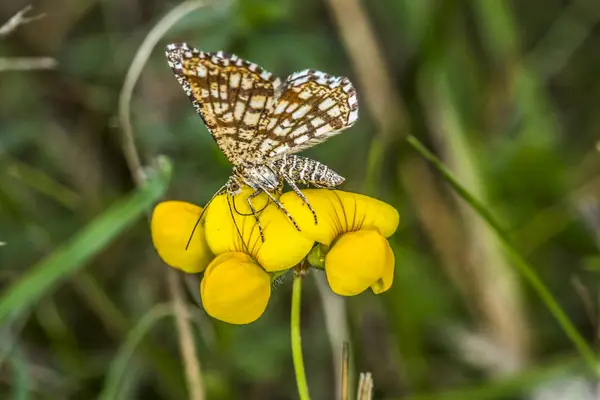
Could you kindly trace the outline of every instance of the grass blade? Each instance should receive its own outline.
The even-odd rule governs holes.
[[[136,348],[153,326],[154,326],[162,319],[173,314],[173,307],[169,304],[161,304],[154,307],[140,318],[139,322],[129,334],[126,340],[111,363],[102,393],[99,397],[100,400],[109,400],[118,399],[119,386],[121,378],[126,375],[127,367],[128,363]]]
[[[170,165],[164,163],[163,168],[142,187],[114,204],[102,214],[93,220],[81,231],[60,248],[35,265],[14,284],[6,290],[0,298],[0,326],[5,325],[9,320],[17,317],[28,311],[30,307],[62,281],[84,266],[88,260],[101,251],[125,229],[134,223],[156,201],[162,196],[167,187]]]
[[[486,221],[492,230],[498,237],[502,243],[510,259],[535,291],[568,337],[577,349],[582,357],[588,364],[591,370],[596,376],[600,376],[600,369],[594,352],[583,337],[549,290],[537,275],[534,269],[516,249],[511,243],[508,236],[501,225],[483,203],[477,199],[457,180],[449,169],[415,137],[409,135],[407,141],[414,148],[435,167],[458,194],[482,218]]]
[[[13,348],[10,359],[12,366],[12,398],[15,400],[28,400],[30,397],[30,389],[31,385],[27,362],[23,353],[20,348],[17,346]]]

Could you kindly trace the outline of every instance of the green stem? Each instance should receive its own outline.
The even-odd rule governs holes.
[[[504,229],[482,202],[471,195],[468,190],[460,184],[449,169],[415,137],[408,136],[407,141],[414,148],[436,168],[464,201],[468,203],[489,225],[502,243],[507,253],[519,271],[534,289],[561,327],[567,336],[575,346],[583,358],[589,365],[595,375],[600,376],[600,370],[594,353],[580,333],[548,289],[537,275],[534,269],[516,249],[511,243]]]
[[[292,296],[291,321],[291,341],[293,361],[295,372],[299,396],[301,400],[310,400],[303,359],[301,343],[300,320],[301,299],[302,281],[303,277],[298,273],[295,272],[294,276]]]

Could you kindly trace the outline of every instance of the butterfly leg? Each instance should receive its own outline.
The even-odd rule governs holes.
[[[287,174],[282,174],[284,178],[286,181],[294,191],[308,207],[312,214],[313,214],[314,220],[315,225],[318,224],[317,215],[315,211],[312,207],[308,200],[301,191],[299,187],[296,184],[294,180],[287,176]]]
[[[258,187],[269,197],[269,199],[278,206],[278,208],[282,210],[286,216],[298,231],[302,231],[301,230],[297,223],[291,215],[279,201],[279,200],[274,197],[268,190],[266,190],[261,186]]]
[[[258,196],[263,190],[261,189],[257,189],[247,198],[247,202],[252,213],[256,221],[258,227],[262,242],[264,243],[265,240],[263,231],[262,226],[259,219],[258,214],[255,209],[252,203],[252,199]]]
[[[248,253],[250,253],[247,245],[244,241],[243,235],[242,234],[237,224],[233,211],[230,197],[234,198],[228,194],[227,195],[226,197],[231,217],[239,237],[241,243]]]

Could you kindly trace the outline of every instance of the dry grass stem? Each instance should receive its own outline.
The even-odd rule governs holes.
[[[13,71],[26,71],[33,70],[54,69],[58,64],[54,58],[48,57],[16,57],[12,58],[0,58],[0,72]]]
[[[379,144],[374,143],[384,149],[388,143],[407,135],[410,124],[405,105],[400,93],[396,88],[390,72],[385,63],[384,53],[374,33],[367,14],[359,0],[324,0],[331,10],[341,37],[346,47],[356,74],[365,105],[375,121],[379,130]],[[444,196],[439,193],[432,178],[425,175],[428,169],[426,164],[421,158],[412,158],[409,165],[405,161],[400,167],[399,172],[401,183],[405,186],[423,225],[446,270],[464,294],[469,290],[463,282],[467,273],[460,270],[462,255],[464,244],[457,232],[457,216],[449,206],[442,200]],[[438,221],[443,221],[444,234]],[[378,154],[382,159],[386,154]]]
[[[138,49],[128,70],[119,97],[119,123],[124,134],[123,141],[123,147],[126,160],[130,169],[133,173],[133,178],[138,185],[144,183],[144,177],[139,154],[136,147],[133,132],[130,113],[131,101],[134,88],[149,58],[157,44],[166,33],[179,21],[184,17],[194,11],[203,7],[207,6],[212,3],[200,0],[195,1],[186,1],[174,8],[168,13],[151,29]]]
[[[336,21],[342,39],[348,51],[357,75],[366,106],[374,117],[375,121],[384,140],[391,139],[392,130],[396,130],[395,125],[402,124],[401,111],[405,106],[396,90],[384,60],[379,44],[374,36],[372,27],[367,16],[358,0],[326,0]]]
[[[6,37],[14,31],[20,26],[24,25],[33,21],[39,20],[45,16],[45,14],[40,14],[32,17],[28,17],[24,16],[33,8],[30,4],[18,12],[5,23],[0,27],[0,38]]]
[[[463,263],[465,274],[469,277],[473,294],[472,300],[478,304],[477,316],[483,325],[482,329],[490,335],[490,339],[512,355],[506,358],[517,361],[503,364],[507,366],[506,370],[494,370],[500,373],[512,373],[526,365],[529,353],[529,326],[524,308],[521,289],[517,274],[511,267],[506,259],[502,246],[485,222],[480,219],[467,203],[460,200],[459,196],[453,193],[458,205],[458,211],[462,218],[464,230],[466,257]],[[466,140],[466,133],[461,123],[459,114],[449,95],[449,84],[439,84],[435,86],[426,84],[422,86],[423,101],[430,105],[427,115],[430,128],[445,161],[467,189],[479,199],[486,199],[486,188],[475,157]],[[428,82],[444,82],[440,77],[446,67],[439,63],[430,73]]]
[[[343,372],[343,350],[339,343],[347,343],[349,340],[349,329],[346,317],[346,301],[342,296],[338,296],[333,293],[324,274],[320,273],[311,274],[314,278],[316,283],[317,289],[321,298],[321,305],[325,319],[325,324],[330,346],[332,350],[334,369],[334,376],[341,376]],[[339,386],[340,382],[336,382],[336,398],[340,398],[344,386]],[[347,376],[352,375],[348,366]]]
[[[593,297],[587,287],[586,287],[578,276],[573,276],[571,280],[572,285],[580,298],[584,308],[586,314],[591,324],[594,328],[596,332],[596,339],[600,338],[600,329],[599,318],[597,310],[597,307],[594,303]]]
[[[143,170],[139,153],[136,147],[130,115],[130,105],[135,85],[153,50],[161,39],[177,22],[190,13],[212,3],[203,1],[187,1],[174,8],[168,13],[151,29],[138,49],[128,70],[125,79],[119,98],[119,120],[123,137],[123,152],[133,178],[137,185],[144,185],[145,177]],[[196,347],[192,337],[190,322],[187,319],[181,291],[181,284],[177,278],[177,273],[172,270],[167,271],[170,293],[175,303],[175,317],[179,335],[178,339],[185,368],[190,400],[204,400],[204,390],[199,359],[196,354]]]
[[[341,400],[348,400],[349,396],[348,392],[349,372],[349,344],[346,340],[342,346],[342,356],[341,379],[341,397],[340,395]]]
[[[180,350],[185,369],[189,391],[189,398],[195,400],[202,400],[205,398],[204,393],[204,386],[201,373],[199,360],[196,353],[196,349],[186,306],[184,301],[181,284],[178,279],[178,274],[175,270],[169,269],[168,276],[169,291],[174,303],[174,311],[176,318],[176,322],[179,334]]]
[[[52,69],[57,66],[57,62],[54,58],[48,57],[16,57],[14,58],[0,58],[0,73],[8,71],[26,71],[35,70]],[[33,6],[29,5],[17,13],[1,26],[0,27],[0,38],[5,38],[13,32],[20,26],[43,18],[46,14],[41,14],[31,17],[26,17],[25,14],[31,10]]]
[[[373,390],[374,384],[371,372],[367,372],[365,373],[360,373],[357,394],[357,400],[371,400],[373,395]]]

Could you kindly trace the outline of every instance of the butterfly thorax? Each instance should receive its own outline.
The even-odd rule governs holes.
[[[248,163],[236,166],[233,168],[234,176],[238,178],[238,180],[255,189],[265,190],[271,192],[278,191],[280,188],[282,183],[281,178],[276,172],[267,165],[262,164],[256,165]]]

